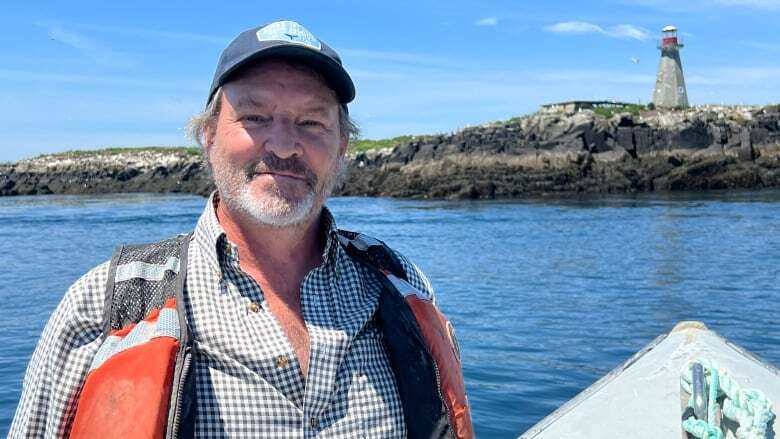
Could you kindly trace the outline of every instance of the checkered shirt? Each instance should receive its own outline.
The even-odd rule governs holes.
[[[351,259],[337,242],[335,222],[327,209],[323,209],[324,230],[327,236],[321,265],[307,273],[301,284],[301,305],[310,340],[310,360],[308,376],[305,381],[293,348],[272,313],[258,284],[239,268],[238,249],[229,241],[215,216],[213,195],[197,223],[189,250],[185,307],[197,350],[191,372],[195,374],[197,401],[195,433],[198,438],[249,437],[278,438],[394,438],[407,436],[402,407],[384,346],[383,337],[373,318],[381,288],[366,268]],[[109,265],[106,261],[90,271],[71,286],[49,320],[28,366],[20,400],[8,437],[66,437],[74,417],[79,392],[101,340],[104,297]],[[411,284],[432,298],[433,294],[430,284],[418,268],[397,252]]]

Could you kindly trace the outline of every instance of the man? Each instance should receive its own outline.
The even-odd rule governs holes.
[[[216,186],[192,235],[119,251],[112,261],[94,268],[71,287],[49,321],[28,368],[22,396],[11,430],[10,437],[90,437],[134,434],[140,437],[393,437],[441,435],[464,437],[472,435],[459,362],[448,357],[454,339],[439,344],[449,329],[430,303],[432,292],[426,277],[407,259],[372,240],[338,230],[324,202],[344,171],[348,140],[355,127],[349,119],[347,105],[354,97],[354,87],[337,54],[298,23],[282,21],[241,33],[222,53],[209,94],[206,111],[192,119],[191,132],[202,148]]]

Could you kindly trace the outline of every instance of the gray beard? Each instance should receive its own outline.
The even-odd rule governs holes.
[[[209,162],[221,201],[225,202],[229,210],[238,213],[259,225],[278,227],[280,228],[297,226],[307,222],[320,211],[325,200],[341,180],[346,168],[346,157],[342,156],[336,163],[321,182],[314,181],[309,187],[307,193],[302,197],[293,199],[286,196],[276,189],[264,192],[261,196],[253,194],[250,184],[254,174],[255,163],[247,170],[230,165],[224,166],[220,163]]]

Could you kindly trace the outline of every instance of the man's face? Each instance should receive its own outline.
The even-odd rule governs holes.
[[[240,76],[224,85],[220,113],[212,129],[206,129],[206,142],[207,154],[221,199],[231,211],[247,216],[262,224],[278,226],[289,226],[303,223],[317,213],[331,191],[344,167],[344,156],[348,141],[340,134],[339,105],[335,94],[315,73],[278,61],[266,61],[251,68]]]

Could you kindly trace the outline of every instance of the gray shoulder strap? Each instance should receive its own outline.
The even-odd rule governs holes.
[[[346,251],[349,256],[359,262],[382,272],[388,271],[400,279],[407,280],[407,276],[401,263],[393,252],[384,242],[370,236],[360,233],[339,229],[337,235],[339,242]]]
[[[111,259],[105,297],[103,327],[105,336],[113,329],[118,329],[141,320],[153,309],[161,307],[168,298],[181,299],[186,275],[186,264],[187,250],[191,234],[186,234],[153,243],[121,246],[116,249]]]

